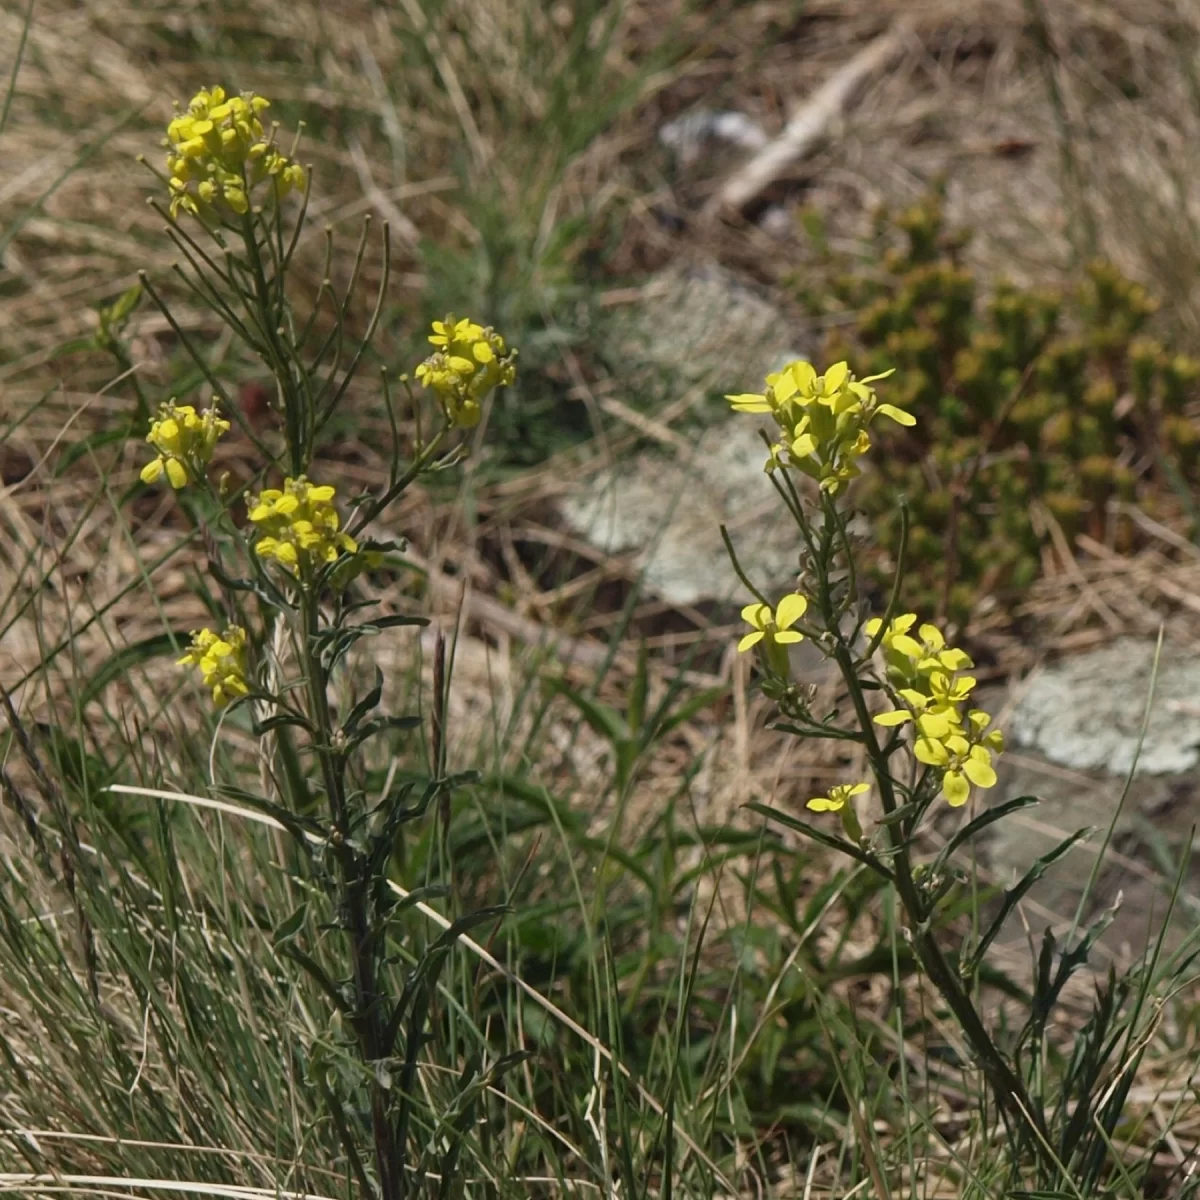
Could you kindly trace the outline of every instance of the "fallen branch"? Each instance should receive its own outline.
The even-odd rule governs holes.
[[[841,116],[867,81],[892,63],[908,42],[912,26],[906,21],[901,21],[869,44],[823,83],[791,117],[781,133],[738,169],[706,206],[705,215],[711,217],[721,212],[740,211],[796,162],[806,156]]]

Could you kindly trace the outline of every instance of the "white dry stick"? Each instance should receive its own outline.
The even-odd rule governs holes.
[[[745,163],[721,188],[705,208],[705,215],[710,217],[721,211],[736,211],[743,208],[796,162],[808,154],[845,110],[868,80],[891,64],[904,48],[912,29],[909,22],[901,21],[869,44],[821,85],[791,117],[781,133]]]

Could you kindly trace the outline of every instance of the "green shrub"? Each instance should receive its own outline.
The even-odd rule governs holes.
[[[1144,287],[1126,278],[1110,263],[1094,261],[1074,284],[1060,289],[1018,286],[1002,279],[988,288],[963,260],[970,233],[948,230],[938,191],[895,217],[882,212],[874,229],[878,255],[855,261],[821,250],[829,274],[820,272],[797,293],[814,315],[853,314],[849,323],[833,325],[824,357],[849,359],[861,374],[897,367],[889,398],[920,417],[915,429],[888,426],[873,471],[859,482],[858,502],[871,517],[884,552],[875,563],[881,577],[889,576],[900,531],[895,491],[906,494],[912,520],[905,604],[964,620],[986,598],[1008,605],[1040,574],[1042,550],[1056,521],[1070,544],[1080,532],[1124,550],[1133,545],[1133,528],[1112,501],[1135,501],[1151,510],[1170,506],[1171,490],[1200,483],[1200,429],[1191,415],[1200,361],[1172,352],[1147,332],[1157,304]]]

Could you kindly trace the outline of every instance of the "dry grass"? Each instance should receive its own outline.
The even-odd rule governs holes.
[[[448,3],[427,14],[412,0],[389,15],[371,6],[262,5],[224,14],[97,1],[37,8],[5,146],[8,168],[0,199],[12,238],[0,295],[0,371],[6,415],[34,409],[3,446],[6,622],[53,563],[64,581],[6,629],[3,647],[18,677],[77,628],[72,669],[85,676],[122,644],[201,616],[187,580],[193,555],[179,552],[154,577],[160,610],[151,614],[130,581],[179,538],[154,500],[87,510],[102,472],[117,499],[134,478],[135,449],[81,460],[61,479],[52,475],[56,447],[127,412],[126,390],[98,354],[68,348],[95,328],[91,308],[130,284],[141,266],[162,278],[171,259],[134,156],[156,153],[157,129],[197,82],[221,76],[274,96],[278,116],[308,121],[307,156],[315,163],[316,215],[349,240],[366,212],[390,220],[399,256],[395,311],[381,351],[385,360],[407,352],[406,321],[427,314],[448,285],[436,253],[419,249],[417,236],[455,256],[481,255],[468,289],[487,302],[487,213],[522,225],[531,245],[578,216],[587,224],[558,270],[576,270],[580,250],[607,229],[617,235],[589,282],[623,284],[670,261],[710,257],[774,285],[803,258],[803,234],[768,235],[752,220],[699,228],[698,213],[732,162],[707,159],[676,169],[654,139],[662,120],[698,104],[744,110],[772,131],[809,90],[901,12],[915,19],[907,57],[869,91],[822,150],[776,187],[765,202],[824,209],[834,238],[854,238],[878,203],[915,199],[935,176],[948,174],[951,217],[973,223],[980,266],[1039,277],[1065,267],[1087,211],[1101,249],[1170,298],[1164,319],[1187,334],[1193,326],[1190,181],[1178,171],[1178,151],[1200,116],[1184,51],[1198,31],[1176,5],[1139,2],[1039,6],[1021,2],[880,5],[757,3],[703,14],[667,0],[641,0],[624,7],[604,65],[608,87],[635,77],[640,63],[670,31],[682,48],[672,65],[637,82],[638,101],[584,138],[575,135],[570,99],[558,114],[554,72],[568,61],[572,5],[554,4],[518,20],[515,5]],[[500,654],[568,621],[588,643],[616,628],[631,582],[629,565],[572,543],[557,523],[554,498],[564,485],[562,459],[504,485],[470,485],[479,521],[466,528],[439,497],[425,497],[403,516],[422,555],[468,579],[479,599],[469,636]],[[1054,547],[1018,632],[985,622],[975,633],[1001,673],[1025,671],[1036,657],[1125,631],[1149,632],[1167,614],[1185,637],[1194,637],[1193,556],[1170,530],[1138,559],[1115,559],[1100,547]],[[636,611],[631,630],[650,639],[669,671],[696,642],[712,644],[702,671],[728,679],[722,614],[668,611],[650,597]],[[167,387],[179,363],[166,323],[144,310],[134,326],[137,369],[153,395]],[[372,450],[378,415],[363,397],[355,439],[334,450],[348,479],[366,482],[382,467]],[[567,393],[604,385],[585,351],[546,365]],[[737,776],[765,762],[754,712],[739,717]],[[606,459],[641,431],[618,419],[602,443]],[[182,324],[201,341],[212,338],[207,315],[183,308]],[[6,43],[15,46],[22,12],[13,4],[0,13]],[[435,602],[453,612],[460,589],[443,585]],[[533,300],[554,295],[555,279],[528,284]],[[1074,162],[1078,195],[1063,185],[1064,154]],[[1040,12],[1049,29],[1048,49],[1029,30]],[[601,464],[572,454],[573,475]],[[1046,82],[1052,76],[1064,104],[1057,113]],[[755,768],[767,777],[794,772],[774,765]],[[681,229],[661,220],[664,209],[682,216]],[[603,651],[576,646],[583,662]]]
[[[187,630],[205,615],[191,582],[202,552],[155,497],[130,498],[137,447],[101,447],[56,477],[55,458],[68,443],[129,413],[128,393],[99,354],[78,344],[94,331],[92,308],[126,288],[141,267],[163,278],[172,261],[134,156],[153,155],[172,100],[217,77],[273,96],[279,117],[307,121],[306,155],[315,165],[316,218],[350,241],[364,213],[389,221],[398,251],[397,287],[381,358],[401,362],[413,345],[408,329],[449,303],[494,306],[536,335],[567,321],[548,309],[575,286],[633,304],[645,275],[679,261],[711,259],[776,289],[806,254],[801,232],[770,233],[753,218],[705,225],[699,215],[732,162],[709,158],[683,169],[656,142],[661,121],[697,105],[745,110],[773,133],[797,101],[901,11],[916,18],[906,59],[869,91],[827,145],[764,196],[763,206],[816,205],[840,241],[859,237],[877,204],[915,200],[936,176],[949,177],[949,216],[979,230],[973,251],[982,270],[1033,279],[1057,276],[1075,257],[1102,251],[1167,299],[1162,320],[1193,344],[1200,327],[1200,206],[1182,151],[1200,140],[1200,92],[1192,68],[1200,17],[1166,0],[1031,5],[1018,0],[792,4],[768,0],[693,13],[674,0],[629,0],[604,58],[604,89],[628,81],[637,98],[591,130],[578,99],[554,90],[569,55],[572,5],[450,0],[438,5],[264,4],[236,9],[45,0],[37,7],[5,147],[0,227],[13,232],[0,274],[0,421],[28,414],[0,445],[0,684],[30,680],[51,649],[68,646],[20,697],[25,712],[48,712],[124,647],[165,629]],[[626,835],[632,844],[700,752],[715,750],[692,789],[697,823],[729,821],[752,798],[787,807],[846,770],[836,756],[763,731],[766,709],[728,648],[728,613],[674,610],[645,597],[623,620],[634,581],[630,564],[572,542],[556,516],[567,467],[575,479],[619,455],[647,431],[611,411],[595,420],[604,437],[517,479],[468,481],[473,523],[461,521],[463,495],[417,495],[400,517],[430,575],[426,591],[402,578],[383,599],[396,608],[419,602],[452,627],[467,584],[475,598],[458,649],[454,721],[464,754],[506,722],[541,643],[567,644],[583,678],[616,636],[644,636],[654,651],[659,688],[687,663],[695,682],[731,682],[729,703],[685,726],[655,753],[630,803]],[[1200,643],[1200,554],[1178,531],[1158,526],[1140,556],[1123,559],[1095,543],[1055,544],[1016,628],[984,621],[973,633],[998,679],[1017,675],[1045,658],[1127,632],[1152,634],[1164,619],[1178,641]],[[585,795],[602,773],[604,747],[576,730],[559,711],[548,772]],[[546,351],[540,365],[567,405],[620,387],[582,347]],[[171,386],[180,360],[166,323],[143,309],[135,322],[134,359],[152,396]],[[379,415],[365,391],[358,396],[357,434],[331,450],[349,482],[379,478]],[[1145,1103],[1162,1103],[1161,1080],[1187,1078],[1194,1049],[1194,1032],[1146,1063]],[[152,717],[138,690],[164,687],[170,675],[150,665],[119,692],[128,729]],[[209,316],[182,306],[180,323],[222,361],[237,351],[218,342]],[[23,10],[11,2],[0,9],[0,46],[15,46]],[[746,917],[733,888],[718,905],[718,926],[731,930]],[[670,33],[678,53],[642,77],[638,69]],[[632,656],[622,651],[603,694],[620,698]],[[506,254],[543,253],[527,277]],[[1039,48],[1029,23],[1042,10],[1050,38]],[[233,444],[221,466],[237,473],[244,451]],[[249,364],[230,363],[232,378],[252,378]]]

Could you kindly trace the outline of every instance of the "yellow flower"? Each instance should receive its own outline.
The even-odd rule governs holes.
[[[980,709],[968,709],[964,720],[963,711],[977,682],[974,677],[956,674],[972,662],[963,650],[946,646],[942,633],[927,623],[919,627],[920,642],[909,633],[918,620],[914,613],[899,615],[884,629],[879,619],[870,620],[864,628],[871,638],[879,636],[890,681],[906,683],[894,693],[903,706],[877,715],[874,722],[885,727],[895,727],[911,721],[916,728],[912,754],[920,763],[942,771],[941,793],[952,806],[960,806],[969,796],[972,785],[987,789],[997,783],[992,758],[1005,747],[1001,732],[987,729],[992,719]]]
[[[998,779],[992,763],[992,755],[989,749],[979,744],[969,745],[964,738],[956,738],[954,747],[948,747],[952,756],[944,772],[941,793],[952,807],[959,807],[969,799],[971,784],[986,790],[993,787]]]
[[[165,474],[172,487],[178,489],[202,475],[221,436],[230,429],[230,423],[220,417],[215,406],[200,413],[191,405],[177,405],[173,398],[162,405],[146,439],[159,454],[140,471],[142,482],[152,484]]]
[[[783,597],[773,612],[769,605],[760,603],[745,606],[741,611],[742,618],[754,628],[741,638],[738,644],[738,652],[744,652],[764,640],[770,645],[794,644],[803,640],[803,634],[791,628],[806,612],[808,604],[807,598],[797,592]]]
[[[792,466],[818,481],[822,489],[834,494],[859,473],[856,461],[871,448],[868,426],[880,413],[907,426],[916,423],[911,415],[893,405],[879,403],[870,384],[892,372],[856,381],[845,361],[836,363],[820,376],[810,362],[799,359],[767,377],[765,393],[732,394],[727,397],[735,411],[773,414],[783,436],[771,446],[766,466],[768,471]]]
[[[910,635],[910,631],[918,619],[915,613],[907,613],[894,618],[883,633],[880,643],[890,678],[895,682],[912,681],[923,675],[927,676],[936,671],[948,673],[971,667],[974,663],[962,649],[947,646],[941,632],[931,624],[922,624],[918,631],[920,642]],[[881,618],[871,618],[864,627],[867,636],[873,640],[878,634],[882,626]]]
[[[292,574],[303,575],[318,565],[335,562],[342,553],[353,554],[358,546],[353,538],[340,530],[340,518],[332,502],[335,495],[335,487],[314,485],[304,476],[286,479],[282,489],[267,489],[247,502],[249,519],[263,534],[255,544],[256,553],[263,558],[276,561]]]
[[[738,651],[743,652],[760,645],[767,668],[776,675],[785,678],[789,675],[788,645],[800,643],[805,635],[793,627],[807,611],[808,599],[802,595],[794,593],[783,597],[774,610],[765,603],[749,604],[741,610],[742,617],[753,628],[738,641]]]
[[[178,661],[178,665],[199,667],[205,688],[211,688],[213,701],[219,706],[249,694],[246,670],[246,631],[239,626],[231,625],[220,635],[209,629],[193,632],[190,649]]]
[[[849,798],[864,793],[869,789],[869,785],[864,782],[850,785],[837,785],[831,788],[828,796],[814,798],[807,801],[807,807],[811,810],[820,812],[841,810]]]
[[[471,428],[478,424],[482,414],[482,403],[490,392],[499,387],[511,385],[515,379],[515,351],[508,351],[503,338],[490,327],[484,327],[466,318],[458,319],[449,314],[443,321],[434,321],[429,341],[436,349],[415,371],[416,378],[426,387],[436,392],[449,421],[458,428]]]
[[[196,215],[212,210],[242,214],[249,210],[251,193],[264,182],[271,179],[275,196],[281,197],[293,188],[304,188],[305,169],[278,150],[265,132],[259,114],[269,106],[267,99],[251,94],[228,96],[223,88],[215,87],[197,92],[186,109],[169,122],[165,141],[172,217],[182,209]]]

